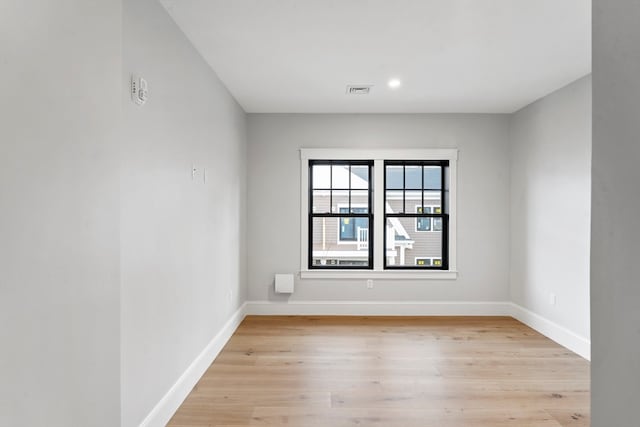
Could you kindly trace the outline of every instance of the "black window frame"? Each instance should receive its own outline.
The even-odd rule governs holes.
[[[446,178],[449,165],[449,160],[384,160],[383,166],[384,188],[384,200],[386,205],[388,191],[402,191],[403,197],[403,213],[388,213],[385,208],[383,215],[383,248],[385,248],[385,253],[383,257],[383,270],[449,270],[449,218],[447,202],[447,191],[448,193]],[[394,265],[388,265],[386,253],[387,241],[387,224],[388,218],[395,218],[401,218],[424,218],[441,218],[442,224],[441,255],[442,265],[438,266]],[[403,186],[402,189],[387,189],[387,166],[403,166]],[[439,189],[425,188],[424,179],[424,166],[439,166],[441,171]],[[406,188],[406,172],[404,169],[407,166],[422,166],[421,189]],[[425,191],[440,191],[441,208],[439,214],[433,213],[424,213],[425,202],[424,197]],[[422,191],[421,201],[422,213],[414,212],[408,213],[406,207],[406,191]],[[434,220],[431,220],[431,225],[433,229]]]
[[[373,170],[374,160],[319,160],[309,159],[308,164],[308,243],[307,265],[309,270],[374,270],[373,252],[374,248],[374,217],[373,194]],[[367,265],[363,266],[355,265],[317,265],[313,263],[313,222],[314,218],[336,218],[339,224],[342,218],[368,218],[369,224],[367,251],[368,250]],[[349,188],[344,188],[334,189],[332,177],[333,165],[368,166],[368,186],[367,190],[368,209],[368,213],[351,213],[351,190],[362,191],[366,189],[351,188],[351,182],[349,182]],[[322,190],[330,192],[329,210],[331,210],[332,204],[333,191],[336,190],[342,191],[347,190],[349,195],[348,200],[348,213],[313,213],[313,190]],[[317,165],[326,165],[330,166],[329,188],[313,188],[313,166]]]

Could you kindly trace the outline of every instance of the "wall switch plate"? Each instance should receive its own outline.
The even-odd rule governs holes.
[[[367,289],[372,289],[374,287],[373,282],[373,280],[372,279],[368,279],[366,282]]]

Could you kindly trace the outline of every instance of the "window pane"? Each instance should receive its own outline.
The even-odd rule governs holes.
[[[422,166],[405,166],[405,188],[410,189],[422,189]]]
[[[312,211],[314,213],[330,213],[330,190],[313,190]]]
[[[349,190],[332,190],[332,200],[331,213],[339,213],[341,208],[345,208],[344,212],[348,212],[349,202]]]
[[[355,241],[356,237],[355,232],[356,232],[355,227],[356,218],[345,217],[347,218],[340,218],[339,231],[339,241]],[[341,212],[347,213],[345,209],[341,209]]]
[[[403,190],[392,190],[390,191],[386,191],[385,212],[388,213],[403,213]]]
[[[424,194],[424,206],[441,206],[441,193],[438,191],[425,191]]]
[[[442,265],[442,255],[441,251],[442,243],[442,231],[433,231],[433,222],[431,222],[431,227],[432,231],[428,232],[417,231],[416,226],[417,220],[423,218],[411,217],[404,218],[387,218],[386,240],[385,244],[386,250],[386,266],[395,266],[430,267],[427,263],[421,264],[417,264],[416,259],[428,259],[432,261],[431,267],[437,267]],[[439,259],[439,264],[435,263]]]
[[[416,231],[431,231],[431,228],[432,218],[424,217],[420,218],[416,218]]]
[[[312,165],[312,180],[313,188],[321,188],[326,189],[330,188],[330,165]]]
[[[312,265],[317,266],[368,266],[369,229],[368,218],[334,218],[314,218],[312,222]]]
[[[433,218],[425,217],[416,217],[416,231],[432,231],[432,226]],[[432,213],[432,207],[425,207],[423,208],[419,206],[416,209],[416,213]]]
[[[441,189],[441,166],[424,166],[424,189]]]
[[[386,166],[386,189],[403,189],[403,166]]]
[[[416,213],[416,207],[422,205],[422,190],[407,190],[405,193],[405,200],[406,206],[405,204],[406,213]]]
[[[337,189],[348,189],[349,187],[350,176],[349,171],[349,165],[332,165],[332,188]]]
[[[369,189],[369,170],[368,166],[351,166],[351,189]]]
[[[351,207],[364,209],[364,211],[352,211],[355,213],[368,213],[368,190],[355,190],[351,191],[345,190],[332,190],[332,200],[331,213],[339,213],[341,207],[348,208],[343,212],[348,212],[349,202],[349,196],[351,193]]]
[[[351,193],[351,201],[352,213],[368,213],[368,190],[352,190]]]

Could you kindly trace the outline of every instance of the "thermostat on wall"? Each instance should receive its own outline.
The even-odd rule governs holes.
[[[147,100],[148,96],[148,85],[147,81],[143,78],[136,75],[131,75],[131,93],[132,101],[138,105],[144,105]]]

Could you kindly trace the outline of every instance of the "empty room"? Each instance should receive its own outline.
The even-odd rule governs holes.
[[[640,401],[640,224],[640,167],[640,2],[633,0],[0,0],[0,427],[369,427],[637,427]]]

